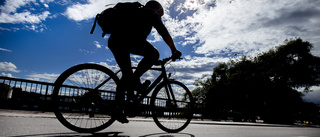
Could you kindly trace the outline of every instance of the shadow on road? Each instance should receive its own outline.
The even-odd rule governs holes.
[[[77,133],[73,132],[71,133],[56,133],[40,134],[26,135],[10,136],[13,137],[75,137],[73,136],[82,137],[129,137],[131,136],[122,135],[118,135],[124,132],[109,132],[93,133]]]
[[[140,136],[141,137],[196,137],[194,135],[187,133],[153,133],[155,134],[151,134]]]
[[[122,132],[106,132],[92,133],[76,133],[72,132],[74,133],[57,133],[39,134],[28,135],[10,136],[13,137],[75,137],[73,136],[82,137],[129,137],[131,136],[125,135],[118,135],[124,133]],[[154,133],[152,134],[144,135],[138,137],[195,137],[194,135],[187,133]]]

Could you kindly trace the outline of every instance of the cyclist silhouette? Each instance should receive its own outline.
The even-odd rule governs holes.
[[[121,13],[124,14],[130,14],[130,15],[118,22],[117,26],[111,34],[108,41],[108,47],[112,52],[114,56],[116,61],[121,69],[122,73],[122,77],[120,81],[120,86],[125,84],[127,89],[141,90],[141,88],[146,87],[145,84],[141,84],[140,77],[154,65],[158,61],[159,57],[159,51],[146,40],[152,29],[153,26],[161,36],[165,42],[170,48],[172,52],[172,59],[175,60],[181,57],[181,52],[177,50],[174,43],[172,38],[167,29],[164,25],[161,19],[164,13],[163,9],[160,3],[152,0],[153,1],[148,1],[144,7],[130,13]],[[143,56],[143,59],[139,63],[135,72],[132,71],[131,64],[130,54],[134,54]],[[122,123],[126,123],[129,121],[124,117],[122,116],[117,119]]]

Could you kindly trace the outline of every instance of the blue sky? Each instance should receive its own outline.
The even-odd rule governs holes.
[[[315,47],[312,52],[315,56],[320,56],[320,7],[320,1],[316,0],[258,0],[159,0],[165,10],[163,20],[173,38],[178,49],[182,51],[184,59],[172,64],[176,70],[175,77],[186,84],[192,89],[194,80],[206,75],[212,74],[212,69],[220,62],[226,62],[231,58],[235,58],[234,54],[255,56],[259,53],[263,52],[282,44],[285,39],[299,37],[312,43]],[[0,0],[0,75],[35,80],[53,82],[59,74],[71,66],[82,63],[91,62],[102,64],[114,70],[118,69],[111,53],[107,46],[108,35],[101,37],[101,31],[98,26],[93,35],[89,34],[96,14],[102,11],[107,4],[115,4],[122,0],[6,0]],[[162,58],[170,56],[170,50],[165,44],[154,29],[148,39],[160,52]],[[314,92],[308,94],[304,99],[320,102],[320,87],[313,87]],[[131,56],[135,65],[141,58],[137,56]],[[151,78],[154,73],[148,72],[145,77]],[[144,5],[148,0],[139,0]]]

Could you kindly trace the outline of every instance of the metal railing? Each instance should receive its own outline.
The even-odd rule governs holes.
[[[53,91],[54,85],[53,83],[35,81],[33,80],[29,80],[16,78],[6,77],[0,76],[0,83],[1,101],[1,108],[24,109],[40,110],[44,111],[49,110],[48,105],[51,99],[51,95]]]
[[[20,109],[34,110],[47,111],[51,111],[50,105],[51,103],[51,96],[53,92],[54,88],[54,83],[42,82],[37,81],[8,77],[0,76],[0,91],[1,99],[0,106],[1,108]],[[81,96],[84,92],[79,89],[80,88],[69,86],[63,86],[61,89],[61,94],[64,94],[66,100],[70,99],[73,97]],[[105,91],[101,93],[101,97],[106,100],[115,100],[115,91]],[[146,106],[150,104],[150,97],[146,97],[141,103],[142,105]],[[150,115],[152,112],[146,110],[146,111],[142,112],[142,115]]]
[[[1,95],[0,106],[1,108],[18,109],[34,110],[43,111],[52,111],[51,104],[52,103],[51,98],[52,92],[53,94],[54,85],[53,83],[43,82],[36,81],[16,78],[0,76],[0,91]],[[60,89],[64,92],[65,99],[70,99],[73,97],[81,96],[84,92],[79,90],[77,87],[66,86]],[[141,102],[142,108],[141,115],[146,116],[150,116],[151,112],[148,108],[150,103],[151,97],[147,97]],[[115,91],[106,91],[101,93],[101,98],[108,100],[115,100]],[[198,105],[200,104],[195,104]]]

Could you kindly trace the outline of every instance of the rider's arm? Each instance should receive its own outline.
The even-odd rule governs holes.
[[[161,36],[165,42],[170,48],[172,52],[172,56],[173,60],[180,58],[181,54],[181,52],[177,50],[174,43],[172,38],[167,29],[164,25],[161,19],[161,16],[154,11],[153,10],[152,19],[153,25],[154,27]]]
[[[164,25],[161,19],[161,17],[157,14],[153,14],[154,27],[161,36],[165,42],[170,48],[173,54],[176,50],[177,50],[174,43],[172,38],[167,29]]]
[[[172,38],[171,35],[166,35],[168,36],[164,36],[163,39],[165,42],[170,48],[172,52],[172,54],[177,50],[174,43]]]

